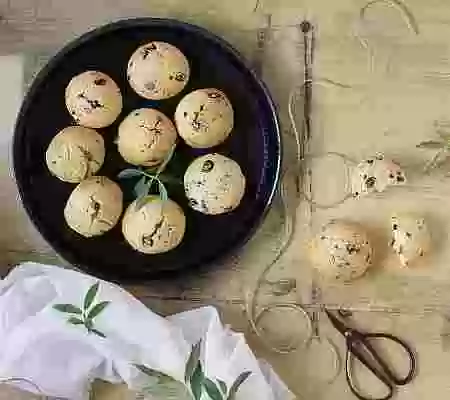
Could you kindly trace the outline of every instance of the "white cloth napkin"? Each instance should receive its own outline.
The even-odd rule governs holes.
[[[45,395],[74,400],[87,400],[90,383],[97,378],[114,383],[125,382],[131,389],[144,391],[149,399],[244,400],[289,400],[295,398],[266,363],[258,362],[245,342],[244,336],[223,326],[214,307],[205,307],[164,318],[152,312],[136,299],[118,286],[72,270],[27,262],[15,268],[0,284],[0,378],[16,377],[28,379],[40,388]]]

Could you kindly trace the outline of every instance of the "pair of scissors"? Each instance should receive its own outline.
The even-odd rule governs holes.
[[[347,317],[338,312],[335,313],[325,309],[325,312],[333,325],[345,338],[347,350],[346,353],[346,377],[349,388],[356,397],[361,400],[387,400],[393,397],[395,387],[405,385],[411,382],[415,376],[416,368],[416,357],[414,352],[409,345],[399,338],[393,335],[386,333],[368,333],[362,332],[353,328],[348,325]],[[354,357],[358,360],[380,381],[386,386],[388,393],[383,397],[369,397],[361,392],[361,391],[355,383],[352,372],[352,364]],[[399,346],[409,359],[409,369],[405,376],[401,376],[392,369],[389,364],[377,351],[372,343],[380,340],[387,340],[392,342]]]

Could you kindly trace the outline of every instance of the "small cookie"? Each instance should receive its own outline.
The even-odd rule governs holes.
[[[157,110],[149,108],[142,108],[132,112],[123,120],[118,129],[118,135],[117,140],[118,150],[122,157],[129,163],[135,165],[152,166],[161,163],[170,151],[175,143],[177,135],[175,127],[169,119],[164,114]]]
[[[184,186],[190,207],[202,213],[211,215],[222,214],[234,210],[240,203],[244,195],[246,182],[240,167],[233,159],[214,153],[199,157],[192,162],[187,169],[184,176]]]
[[[190,73],[189,64],[183,53],[176,47],[170,44],[163,42],[153,41],[138,48],[132,55],[128,63],[127,74],[128,81],[135,92],[139,95],[147,99],[154,100],[160,100],[169,98],[181,92],[188,82]]]
[[[64,210],[64,215],[68,226],[82,236],[89,237],[101,235],[113,228],[117,223],[122,212],[123,202],[123,195],[119,186],[108,178],[103,176],[95,176],[81,182],[73,191],[69,197]]]
[[[95,128],[102,128],[111,125],[118,117],[122,109],[122,96],[119,88],[115,82],[107,75],[98,71],[88,71],[72,78],[67,87],[65,93],[66,106],[76,123],[86,127]]]
[[[105,155],[105,149],[103,137],[92,129],[79,126],[71,126],[63,129],[53,138],[46,152],[46,163],[51,173],[63,181],[73,183],[78,183],[87,178],[95,174],[101,167],[104,161]]]
[[[184,236],[186,225],[186,218],[181,208],[173,200],[163,200],[156,196],[151,195],[146,198],[146,202],[138,207],[137,202],[141,203],[142,199],[136,200],[128,207],[124,215],[122,223],[122,232],[127,242],[137,251],[147,254],[155,254],[167,252],[180,244]]]
[[[190,93],[181,100],[176,109],[175,116],[175,121],[179,134],[188,145],[195,148],[207,148],[215,146],[221,143],[228,137],[232,130],[234,122],[234,114],[232,106],[230,102],[224,93],[217,89],[210,88],[208,89],[200,89]]]
[[[351,176],[352,192],[355,197],[357,197],[376,192],[383,192],[390,186],[394,186],[403,184],[407,181],[405,175],[401,167],[392,161],[384,158],[383,154],[377,154],[376,156],[360,162],[354,169]]]
[[[373,253],[373,249],[367,234],[359,224],[345,221],[336,220],[324,225],[318,235],[313,239],[312,243],[310,256],[314,266],[323,276],[341,281],[351,281],[363,275],[372,264]]]
[[[392,238],[390,242],[390,246],[398,256],[402,266],[408,266],[415,262],[429,251],[431,246],[431,236],[427,224],[423,218],[413,214],[405,213],[401,213],[391,217]]]

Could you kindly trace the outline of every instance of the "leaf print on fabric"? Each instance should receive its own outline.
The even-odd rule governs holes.
[[[199,340],[199,342],[195,344],[192,348],[191,352],[186,365],[185,372],[185,383],[190,382],[190,381],[199,362],[201,346],[201,342]]]
[[[92,304],[97,294],[99,287],[99,283],[97,282],[91,286],[85,296],[84,301],[84,307],[83,305],[84,310],[88,310]]]
[[[66,313],[77,314],[82,314],[82,310],[79,308],[71,304],[57,304],[52,307],[58,311]]]
[[[82,309],[72,304],[54,304],[52,308],[62,313],[72,314],[67,320],[68,323],[76,326],[79,325],[84,325],[88,333],[92,333],[102,338],[106,338],[106,335],[102,332],[94,327],[94,318],[101,314],[110,303],[109,301],[102,301],[96,304],[95,301],[99,288],[99,282],[96,282],[89,288],[84,297]]]
[[[228,400],[234,400],[239,389],[242,384],[248,379],[251,374],[251,371],[247,371],[240,374],[232,385],[229,392],[227,399]]]
[[[139,397],[143,400],[192,400],[192,397],[187,386],[183,383],[164,373],[152,369],[142,364],[134,364],[135,367],[149,378],[147,383],[139,392]]]
[[[223,400],[223,396],[217,385],[211,380],[209,378],[205,378],[204,383],[205,390],[211,400]]]

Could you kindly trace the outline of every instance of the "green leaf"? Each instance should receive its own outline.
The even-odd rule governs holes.
[[[219,379],[217,379],[217,381],[219,385],[220,389],[223,394],[226,394],[228,390],[227,387],[226,383],[223,381]]]
[[[158,189],[160,194],[160,198],[164,201],[167,201],[168,199],[168,193],[163,183],[158,179]]]
[[[148,167],[143,171],[146,173],[150,175],[154,175],[157,174],[158,170],[158,166],[154,166],[152,167]]]
[[[82,310],[74,305],[70,304],[55,304],[53,307],[55,310],[66,313],[77,314],[82,314]]]
[[[161,400],[165,399],[188,400],[192,400],[192,397],[188,388],[184,383],[177,380],[170,376],[158,371],[152,369],[141,364],[133,364],[137,369],[146,375],[146,385],[141,389],[140,393],[145,394],[147,399],[150,395],[150,399]]]
[[[191,390],[195,400],[200,400],[201,398],[204,381],[204,376],[202,368],[200,362],[198,362],[197,366],[194,371],[190,381],[191,386]]]
[[[106,338],[106,335],[102,332],[94,328],[92,328],[89,330],[89,334],[91,332],[103,338]]]
[[[83,307],[84,311],[87,311],[91,306],[97,294],[99,287],[99,282],[97,282],[91,286],[87,292],[84,299],[84,305]]]
[[[93,319],[97,316],[108,306],[110,302],[108,301],[102,301],[94,306],[89,313],[88,316],[89,319]]]
[[[141,197],[136,200],[135,207],[136,211],[137,211],[148,203],[154,201],[158,199],[158,196],[154,195],[147,195]]]
[[[179,185],[183,183],[181,178],[171,175],[167,173],[162,173],[159,175],[159,179],[165,184],[172,185]]]
[[[251,371],[248,371],[241,373],[236,379],[234,383],[233,383],[231,387],[228,395],[227,400],[234,400],[237,392],[242,384],[248,379],[251,374]]]
[[[434,149],[436,150],[441,149],[447,146],[448,145],[444,142],[440,141],[425,141],[420,143],[415,147],[419,148],[428,149]]]
[[[142,173],[140,170],[132,168],[130,168],[128,169],[122,170],[118,175],[117,177],[120,179],[126,179],[136,177],[142,175]]]
[[[185,382],[188,383],[190,382],[194,373],[196,369],[199,364],[200,353],[201,347],[201,341],[200,341],[194,345],[191,350],[191,352],[187,361],[185,371]]]
[[[136,197],[139,198],[148,194],[151,183],[152,182],[148,182],[148,178],[144,176],[143,176],[135,185],[133,190]]]
[[[178,382],[177,380],[170,376],[164,373],[150,368],[142,364],[133,364],[139,371],[150,377],[158,379],[158,383],[166,383],[171,381],[175,381]]]
[[[205,378],[204,383],[204,387],[206,391],[206,392],[211,399],[212,400],[223,400],[223,397],[221,392],[215,383],[211,380],[209,378]]]
[[[88,331],[92,330],[93,326],[93,320],[88,318],[84,321],[84,323],[85,327],[89,330]]]
[[[162,373],[158,371],[152,369],[142,364],[133,364],[135,368],[136,368],[141,372],[151,377],[159,377]]]
[[[68,318],[67,322],[73,325],[82,325],[85,323],[79,318],[75,317],[72,317]]]

